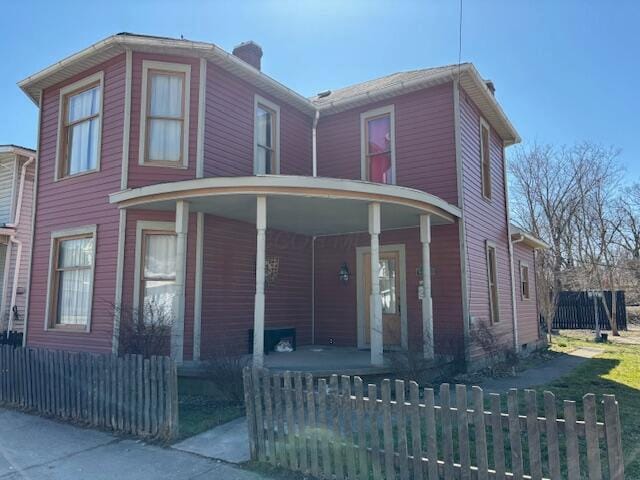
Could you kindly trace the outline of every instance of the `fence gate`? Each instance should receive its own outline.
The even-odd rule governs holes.
[[[602,479],[623,480],[624,472],[618,405],[613,395],[603,395],[603,408],[598,407],[595,394],[586,394],[582,400],[583,420],[578,420],[576,402],[564,400],[560,405],[552,392],[545,392],[540,406],[534,390],[511,390],[506,396],[506,412],[503,408],[505,398],[497,393],[485,396],[481,388],[442,384],[437,392],[430,388],[420,390],[416,382],[395,381],[383,380],[379,388],[373,384],[365,386],[359,377],[333,375],[328,382],[300,372],[279,374],[260,369],[245,368],[244,380],[251,455],[253,459],[325,479],[475,479]]]

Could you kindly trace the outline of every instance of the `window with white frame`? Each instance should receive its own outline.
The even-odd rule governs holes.
[[[380,183],[395,184],[395,130],[394,107],[388,106],[361,114],[361,174],[363,180]]]
[[[144,61],[143,63],[140,153],[139,163],[146,165],[177,167],[186,167],[188,163],[189,103],[190,93],[190,65],[150,61]]]
[[[498,286],[497,285],[497,259],[496,248],[494,244],[487,241],[486,248],[487,276],[488,278],[489,302],[490,314],[490,322],[491,324],[499,322],[500,318],[499,311]]]
[[[58,145],[56,168],[56,179],[63,178],[99,170],[100,152],[103,86],[103,72],[99,72],[60,90],[60,105]]]
[[[491,173],[490,150],[490,132],[489,125],[481,118],[480,125],[480,146],[481,168],[481,172],[482,194],[485,198],[490,200],[492,194]]]
[[[254,120],[255,125],[254,138],[254,174],[279,174],[280,169],[279,160],[279,141],[280,119],[280,111],[279,106],[263,98],[256,95],[254,105],[255,109]]]
[[[142,249],[140,271],[139,301],[140,311],[143,315],[146,322],[164,324],[168,324],[174,319],[175,313],[177,289],[176,282],[176,235],[173,231],[151,230],[142,230]]]
[[[54,233],[52,237],[51,256],[51,265],[48,289],[48,309],[47,328],[61,328],[88,330],[91,316],[94,271],[95,263],[95,227],[85,227],[77,230]]]
[[[520,269],[521,291],[521,297],[524,301],[530,298],[530,291],[529,270],[529,265],[523,262],[520,262]]]

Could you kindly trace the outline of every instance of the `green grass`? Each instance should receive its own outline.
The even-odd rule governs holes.
[[[554,337],[550,351],[565,352],[581,347],[596,347],[604,350],[602,354],[585,362],[568,375],[535,389],[541,394],[545,390],[551,390],[560,400],[574,400],[581,403],[582,396],[587,393],[594,393],[599,396],[603,394],[614,394],[619,404],[623,431],[622,438],[624,453],[626,478],[640,478],[640,345],[613,343],[597,343],[584,339],[566,336]]]
[[[178,440],[192,436],[210,429],[244,415],[244,405],[229,400],[219,393],[211,382],[203,380],[179,378],[179,416],[180,434]]]

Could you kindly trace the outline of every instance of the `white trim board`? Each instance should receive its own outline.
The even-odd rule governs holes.
[[[408,350],[408,332],[406,278],[406,250],[404,244],[390,244],[388,245],[380,245],[379,249],[380,253],[392,251],[399,251],[399,259],[400,291],[401,325],[401,349]],[[364,321],[365,301],[369,301],[365,298],[364,286],[362,280],[364,262],[363,258],[365,254],[370,253],[370,246],[356,247],[356,271],[357,293],[357,345],[359,349],[367,349],[371,346],[365,343]],[[397,350],[397,348],[384,347],[387,350]]]
[[[269,174],[280,174],[280,121],[281,115],[280,110],[280,106],[264,98],[257,94],[254,94],[254,109],[253,120],[254,124],[253,153],[253,169],[254,175],[264,174],[257,171],[257,158],[258,146],[257,142],[258,130],[258,126],[256,120],[258,106],[262,105],[275,113],[275,142],[274,149],[275,153],[273,161],[275,167],[274,170],[276,171]]]

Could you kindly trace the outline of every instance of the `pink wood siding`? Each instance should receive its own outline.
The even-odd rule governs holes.
[[[118,208],[109,204],[108,195],[120,189],[125,76],[124,54],[109,61],[61,84],[45,90],[43,94],[35,236],[33,251],[29,317],[27,342],[29,346],[43,346],[78,351],[110,352],[112,345],[113,311],[111,306],[115,297],[115,268],[118,238]],[[93,297],[93,307],[90,333],[71,333],[44,329],[51,236],[52,232],[86,225],[97,225],[96,261]],[[55,182],[54,177],[58,124],[59,89],[100,70],[104,70],[104,94],[101,160],[101,171]]]
[[[379,107],[390,105],[395,106],[396,158],[397,184],[422,190],[440,197],[450,203],[458,204],[455,150],[453,99],[451,83],[400,96],[326,117],[321,116],[318,126],[318,172],[320,176],[354,179],[361,179],[361,157],[360,114]]]
[[[539,324],[538,320],[539,316],[537,301],[537,289],[535,271],[535,259],[533,249],[522,243],[516,243],[514,246],[514,265],[516,284],[516,301],[518,328],[518,340],[520,345],[536,343],[539,339]],[[520,264],[525,262],[529,268],[529,285],[530,299],[523,299],[521,293],[521,285]]]
[[[202,335],[201,350],[203,359],[225,354],[247,354],[248,330],[253,327],[255,275],[256,231],[252,224],[206,215],[205,221],[202,319]],[[275,283],[266,287],[265,326],[294,326],[297,330],[298,344],[309,344],[311,337],[311,238],[284,232],[268,230],[267,237],[266,255],[279,257],[279,272]]]
[[[132,58],[131,120],[129,152],[129,168],[128,187],[133,188],[158,183],[190,179],[195,178],[198,116],[199,78],[200,63],[198,58],[169,56],[165,55],[138,53],[133,53]],[[189,138],[188,169],[175,168],[139,165],[140,125],[142,98],[142,65],[144,60],[150,60],[191,65],[190,91],[189,128]]]
[[[316,344],[328,344],[332,338],[336,345],[357,346],[357,292],[356,247],[370,245],[369,234],[318,237],[315,246],[316,289],[315,293],[316,317]],[[462,346],[462,311],[458,225],[433,226],[431,247],[434,321],[434,334],[437,353],[456,354]],[[422,341],[421,303],[418,297],[418,282],[417,270],[421,263],[421,246],[418,228],[382,232],[379,245],[404,244],[406,256],[407,317],[409,345],[412,349],[421,349]],[[347,263],[353,275],[346,286],[338,280],[338,272],[343,262]]]
[[[125,246],[125,257],[123,283],[123,296],[122,301],[125,308],[133,306],[133,298],[136,261],[135,257],[136,235],[137,222],[141,220],[165,222],[175,222],[175,212],[139,210],[129,210],[127,214],[127,220]],[[196,265],[195,258],[197,233],[196,213],[191,213],[189,219],[187,238],[187,263],[185,293],[184,342],[184,360],[191,360],[193,353],[193,330],[195,282],[195,269]]]
[[[464,209],[468,262],[468,290],[472,321],[478,322],[482,321],[489,322],[490,313],[486,255],[486,240],[495,243],[496,247],[500,321],[491,328],[502,344],[513,348],[513,329],[511,295],[511,276],[509,259],[507,217],[504,177],[503,142],[491,127],[490,159],[491,163],[492,198],[489,202],[482,195],[481,186],[480,135],[479,131],[480,119],[479,111],[466,94],[461,90],[460,101],[461,150],[463,169]],[[472,346],[471,356],[483,354],[480,350]]]
[[[280,139],[281,151],[280,156],[281,174],[290,175],[312,175],[311,150],[311,137],[312,119],[294,108],[267,95],[210,62],[207,67],[207,94],[204,155],[204,177],[253,175],[254,141],[254,98],[255,93],[280,106]]]

